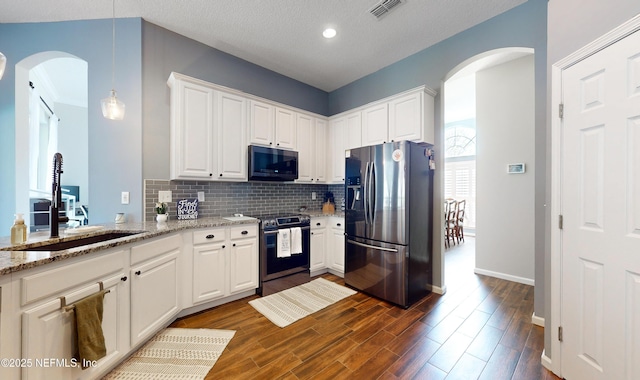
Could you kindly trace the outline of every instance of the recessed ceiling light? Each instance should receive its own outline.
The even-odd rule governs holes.
[[[332,28],[328,28],[323,31],[323,36],[326,38],[332,38],[336,36],[336,30]]]

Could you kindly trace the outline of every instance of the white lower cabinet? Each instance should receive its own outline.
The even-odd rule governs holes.
[[[115,271],[105,263],[103,254],[102,258],[86,260],[68,267],[61,266],[49,272],[38,271],[28,272],[18,280],[23,286],[18,286],[23,302],[33,296],[40,299],[36,302],[26,303],[21,314],[21,350],[22,366],[21,375],[14,373],[2,378],[43,379],[86,379],[95,378],[123,358],[129,352],[129,283],[123,267]],[[101,282],[108,293],[104,295],[102,328],[106,347],[106,356],[94,363],[86,363],[87,370],[81,370],[82,363],[73,358],[77,350],[75,339],[75,316],[73,311],[61,307],[63,300],[67,306],[99,291]],[[61,291],[55,288],[57,284],[64,283],[66,278],[77,277],[80,270],[87,274],[82,284]],[[107,256],[114,262],[122,264],[123,250]],[[106,274],[95,277],[91,270],[98,265]],[[49,283],[49,288],[39,286]],[[36,291],[26,295],[28,290]]]
[[[330,235],[329,256],[328,258],[329,262],[329,267],[334,274],[342,276],[344,275],[345,266],[344,229],[344,219],[339,217],[330,217],[329,220]]]
[[[163,326],[172,320],[175,315],[181,310],[178,300],[179,291],[178,286],[178,260],[182,245],[181,235],[174,235],[166,238],[157,239],[151,242],[138,245],[131,248],[131,267],[130,271],[131,281],[131,346],[135,346],[153,335]]]
[[[310,272],[312,276],[326,271],[326,260],[325,260],[327,249],[327,234],[326,232],[327,218],[323,217],[311,219],[310,256]]]
[[[231,295],[258,288],[258,258],[257,225],[244,225],[236,227],[223,227],[201,230],[193,233],[193,292],[192,301],[194,305],[199,303],[211,301]]]
[[[330,216],[332,217],[315,217],[311,219],[311,255],[310,271],[313,276],[328,271],[339,276],[344,276],[344,265],[345,261],[344,252],[344,217]]]

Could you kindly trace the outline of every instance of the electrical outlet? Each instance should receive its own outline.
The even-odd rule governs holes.
[[[312,192],[311,198],[312,200],[316,200],[317,199],[317,195],[316,192]]]
[[[121,204],[129,204],[130,193],[126,191],[122,191],[124,192],[121,192]]]
[[[197,193],[197,197],[199,202],[204,202],[205,200],[205,195],[203,191],[198,191]]]
[[[158,191],[158,201],[167,203],[172,201],[172,192],[170,191]]]

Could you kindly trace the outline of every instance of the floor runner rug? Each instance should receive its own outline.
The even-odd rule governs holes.
[[[203,380],[236,332],[231,330],[168,328],[159,333],[107,375],[104,379],[133,380],[151,379],[164,380]]]
[[[320,310],[338,301],[357,293],[356,291],[321,278],[265,297],[258,298],[249,302],[250,305],[276,325],[280,327],[285,327],[294,322],[302,318]]]

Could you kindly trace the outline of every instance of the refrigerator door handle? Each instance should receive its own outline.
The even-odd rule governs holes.
[[[375,186],[376,182],[376,169],[375,162],[371,162],[371,173],[369,177],[371,193],[370,199],[371,205],[370,203],[370,208],[371,218],[370,216],[371,223],[375,223],[376,207],[376,192],[377,190]]]
[[[397,249],[375,246],[358,242],[348,239],[347,238],[347,243],[359,246],[366,248],[370,248],[383,251],[389,252],[398,253]]]
[[[363,202],[365,218],[365,225],[369,225],[368,216],[368,209],[369,195],[367,191],[368,191],[368,179],[370,162],[367,162],[365,170],[364,181],[364,185],[363,183],[364,189],[363,188],[364,194],[364,202]]]

